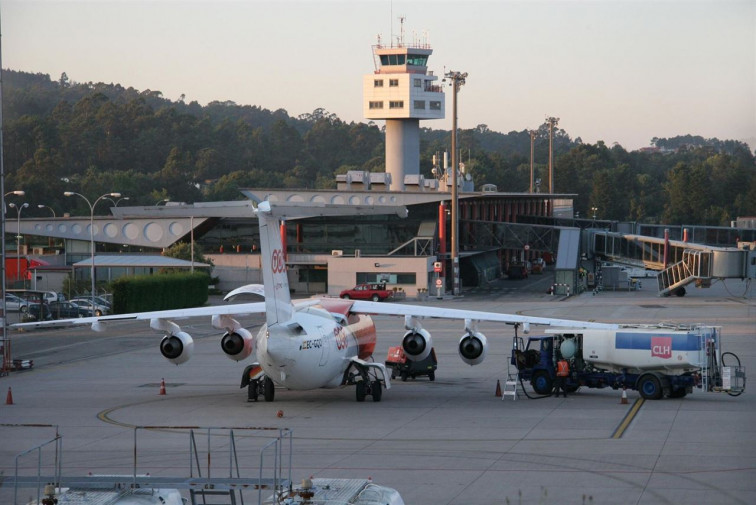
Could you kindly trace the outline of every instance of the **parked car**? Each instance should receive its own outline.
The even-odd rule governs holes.
[[[5,298],[6,310],[11,311],[27,312],[29,306],[29,302],[15,295],[10,293],[6,293]]]
[[[40,320],[63,319],[86,317],[92,317],[93,314],[91,309],[81,307],[68,301],[58,302],[38,304],[33,304],[29,306],[27,315],[29,319]]]
[[[108,305],[101,303],[97,296],[95,297],[94,316],[101,316],[110,313],[111,307]],[[85,308],[92,310],[92,299],[87,297],[79,297],[75,298],[71,298],[70,302],[80,307]]]
[[[393,291],[386,289],[386,285],[382,283],[365,283],[355,286],[354,288],[342,291],[339,296],[344,299],[372,300],[373,302],[383,301],[393,296]]]
[[[65,297],[60,293],[52,291],[44,292],[42,297],[45,302],[50,303],[64,301]]]

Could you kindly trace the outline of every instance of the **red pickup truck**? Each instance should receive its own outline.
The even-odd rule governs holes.
[[[366,283],[355,286],[354,288],[342,291],[339,296],[344,299],[352,299],[371,300],[375,302],[383,301],[393,296],[393,291],[387,290],[385,284],[371,283]]]

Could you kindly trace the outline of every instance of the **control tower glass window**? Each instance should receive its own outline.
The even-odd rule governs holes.
[[[426,66],[427,62],[428,56],[422,55],[418,55],[409,54],[407,57],[407,64],[415,66]]]
[[[382,65],[404,65],[406,61],[406,55],[402,54],[392,54],[388,55],[381,55],[380,57]]]

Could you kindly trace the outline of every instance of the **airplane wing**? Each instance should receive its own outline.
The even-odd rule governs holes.
[[[354,301],[351,307],[351,311],[361,313],[376,315],[410,316],[418,319],[429,318],[437,318],[463,320],[501,322],[509,324],[521,324],[526,327],[531,324],[570,328],[582,328],[615,329],[618,325],[583,321],[526,316],[512,314],[496,313],[455,309],[451,309],[418,305],[381,302],[359,301]]]
[[[8,326],[21,329],[28,328],[74,326],[91,324],[95,330],[104,324],[116,322],[160,319],[171,320],[177,320],[200,316],[245,315],[265,313],[265,302],[260,302],[209,306],[191,308],[121,314],[93,317],[86,317],[73,319],[50,320],[13,324]]]

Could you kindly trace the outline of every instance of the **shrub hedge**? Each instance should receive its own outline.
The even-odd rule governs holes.
[[[113,310],[115,314],[196,307],[204,305],[208,299],[209,276],[201,271],[193,273],[179,273],[122,277],[111,283],[113,298]]]

